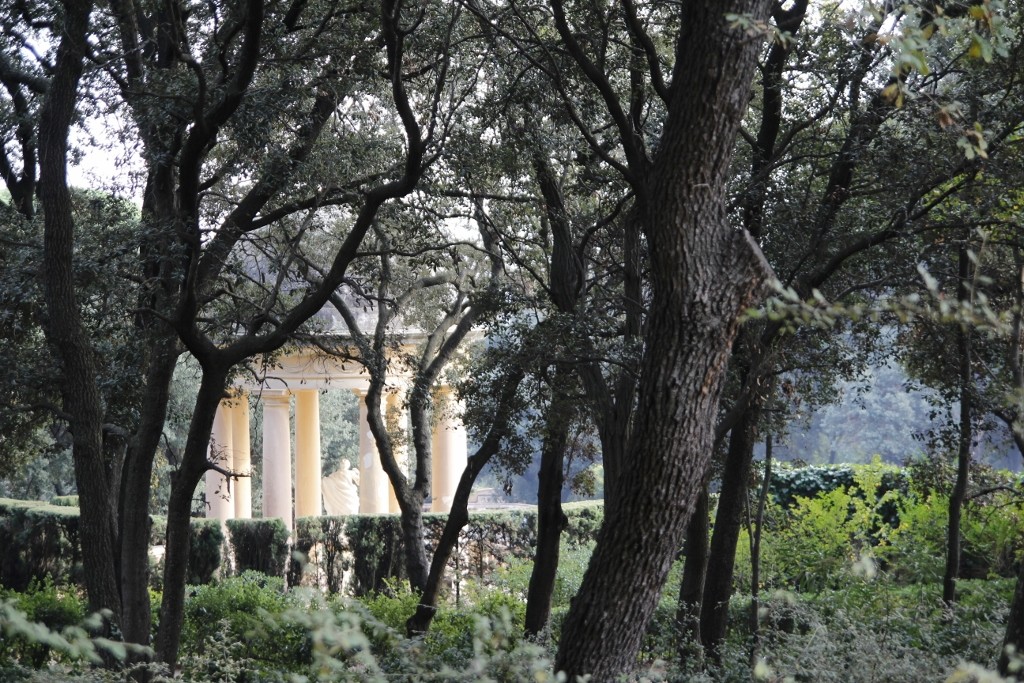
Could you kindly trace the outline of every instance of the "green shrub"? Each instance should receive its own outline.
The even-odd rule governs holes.
[[[267,680],[275,671],[283,677],[288,671],[297,671],[311,660],[308,638],[301,628],[278,618],[290,608],[306,607],[294,594],[284,592],[284,579],[250,571],[217,583],[189,588],[185,605],[185,621],[182,632],[182,653],[185,659],[184,669],[193,671],[198,664],[201,673],[216,680]],[[227,674],[231,671],[247,671],[250,678],[240,678]],[[210,661],[217,663],[218,676],[211,676]],[[230,646],[230,657],[219,651],[226,645]]]
[[[221,564],[223,555],[224,536],[220,521],[216,519],[192,518],[190,530],[191,535],[190,544],[190,550],[187,573],[187,583],[194,585],[210,583]]]
[[[563,504],[563,510],[567,518],[567,525],[563,533],[566,541],[570,547],[591,546],[596,538],[604,520],[604,508],[603,501],[586,501]]]
[[[76,582],[81,578],[81,563],[78,537],[79,517],[77,508],[48,505],[41,502],[0,499],[0,570],[0,584],[15,591],[26,591],[33,580],[40,581],[48,577],[56,584]]]
[[[1016,577],[1020,551],[1024,546],[1024,503],[1018,495],[1005,492],[1000,492],[981,503],[972,500],[965,505],[961,528],[963,543],[960,574],[964,578]]]
[[[353,559],[352,563],[353,581],[351,589],[354,595],[361,595],[384,590],[388,580],[403,577],[405,562],[400,520],[396,515],[362,515],[347,517],[344,531]]]
[[[150,546],[160,546],[164,545],[166,541],[167,525],[167,521],[166,516],[160,515],[151,515],[150,538]]]
[[[251,570],[274,576],[283,576],[289,556],[288,538],[289,534],[287,527],[279,517],[268,519],[235,519],[226,521],[235,562],[235,569],[238,574]]]
[[[0,598],[8,601],[9,605],[23,614],[25,620],[45,626],[48,630],[59,633],[82,622],[85,616],[85,600],[72,588],[55,586],[52,580],[48,577],[42,581],[33,579],[24,593],[10,591]],[[18,662],[38,669],[44,666],[51,657],[58,653],[47,642],[32,638],[25,634],[13,634],[0,640],[0,662]]]
[[[882,464],[877,455],[870,464],[849,465],[813,466],[794,468],[783,465],[774,469],[769,487],[773,500],[784,509],[793,508],[800,498],[811,498],[839,489],[853,491],[856,495],[863,496],[867,493],[863,487],[857,485],[857,479],[867,473],[878,481],[870,494],[878,498],[887,498],[879,511],[884,522],[890,526],[898,525],[898,510],[895,502],[899,496],[908,493],[911,487],[910,477],[905,471],[895,466]]]
[[[50,505],[61,507],[79,507],[79,495],[67,495],[65,496],[55,496],[49,500]]]
[[[331,594],[342,590],[342,577],[346,571],[352,571],[348,593],[362,595],[385,590],[386,581],[404,578],[406,571],[400,520],[396,515],[367,515],[363,516],[299,518],[296,523],[294,548],[300,559],[293,562],[289,572],[289,583],[297,584],[304,571],[315,577],[317,585],[324,585]],[[532,559],[536,540],[536,512],[531,510],[502,510],[471,513],[469,522],[461,532],[457,549],[449,561],[447,572],[461,582],[470,579],[487,582],[495,580],[501,567]],[[568,503],[565,507],[568,524],[563,536],[567,549],[589,548],[603,520],[603,506],[601,502]],[[425,514],[423,519],[425,540],[429,553],[435,547],[447,520],[446,514]]]

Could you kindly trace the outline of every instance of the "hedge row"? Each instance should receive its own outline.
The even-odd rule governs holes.
[[[33,579],[42,582],[48,577],[55,584],[83,583],[79,531],[79,509],[63,501],[58,505],[37,501],[0,499],[0,586],[23,593]],[[216,520],[192,519],[192,553],[190,559],[188,576],[191,583],[205,583],[210,581],[222,562],[223,533]],[[162,543],[167,523],[163,518],[153,518],[153,528],[161,530],[158,543]]]
[[[288,569],[291,584],[305,579],[325,586],[330,592],[351,591],[357,595],[381,590],[389,580],[405,578],[404,551],[398,515],[359,515],[342,517],[314,517],[298,519],[292,547],[288,544],[288,531],[280,519],[229,520],[227,540],[217,519],[193,519],[188,581],[192,584],[206,584],[218,575],[224,576],[253,570],[281,577]],[[25,590],[31,580],[49,577],[55,583],[80,583],[82,578],[77,507],[40,502],[0,499],[0,585],[19,591]],[[536,543],[536,512],[532,510],[504,510],[472,513],[449,566],[453,575],[489,577],[497,565],[514,558],[529,559]],[[570,546],[581,546],[594,538],[603,518],[603,505],[598,502],[565,505],[568,524],[563,537]],[[448,517],[443,514],[425,514],[424,519],[428,554],[432,552]],[[152,517],[151,545],[161,545],[166,533],[166,518]],[[309,562],[289,561],[293,549]],[[233,568],[224,566],[225,549],[233,558]],[[158,582],[161,572],[156,567],[152,578]]]
[[[769,489],[775,502],[783,508],[791,508],[795,505],[797,497],[810,498],[841,488],[848,489],[856,484],[855,474],[857,465],[832,465],[828,466],[809,466],[797,468],[773,468]],[[905,470],[894,467],[885,467],[882,473],[880,489],[876,492],[879,497],[892,489],[906,495],[910,487],[910,478]]]
[[[299,518],[296,523],[294,549],[298,554],[298,560],[292,562],[289,571],[289,582],[294,584],[304,579],[322,585],[330,592],[348,592],[357,596],[383,590],[389,581],[405,578],[404,549],[399,516],[395,515],[355,515]],[[536,544],[536,511],[528,509],[474,512],[460,534],[458,545],[449,563],[448,575],[463,577],[470,575],[483,579],[492,575],[497,566],[514,559],[530,559]],[[598,502],[568,504],[564,507],[568,522],[562,537],[568,545],[577,547],[593,540],[603,519],[603,504]],[[432,553],[443,530],[448,515],[429,512],[423,516],[428,556]]]
[[[41,501],[23,501],[0,498],[0,585],[23,593],[34,578],[41,581],[48,576],[56,583],[82,582],[82,571],[79,538],[79,513],[76,507],[52,505]]]

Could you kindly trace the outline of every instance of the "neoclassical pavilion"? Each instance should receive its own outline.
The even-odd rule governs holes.
[[[236,383],[233,397],[222,401],[215,416],[209,456],[225,470],[244,475],[250,472],[250,396],[259,395],[263,412],[263,517],[281,517],[291,530],[294,518],[324,514],[321,465],[319,396],[322,391],[353,391],[359,398],[358,510],[359,514],[398,513],[397,499],[383,469],[367,419],[366,394],[370,380],[359,363],[300,349],[276,360],[274,370],[261,380]],[[443,410],[435,425],[432,444],[432,511],[449,512],[457,484],[467,463],[467,434],[455,410]],[[252,517],[251,479],[245,475],[228,483],[222,473],[210,469],[206,476],[207,517],[223,519]],[[402,410],[409,377],[397,375],[388,379],[385,410]],[[293,436],[290,417],[293,409],[295,430]],[[449,388],[440,386],[437,393],[444,394]],[[295,474],[293,499],[293,452]]]

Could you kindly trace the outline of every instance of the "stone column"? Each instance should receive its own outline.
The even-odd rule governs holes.
[[[435,424],[432,439],[432,479],[431,486],[432,498],[431,511],[436,512],[450,512],[455,492],[468,460],[467,439],[465,428],[460,418],[461,409],[449,387],[440,387],[435,394]]]
[[[233,459],[233,469],[242,476],[235,480],[233,493],[235,518],[248,519],[252,517],[251,490],[252,483],[251,472],[250,419],[248,394],[240,391],[238,396],[232,400],[231,422],[232,426],[232,439],[234,448]]]
[[[208,451],[208,459],[222,468],[229,471],[233,470],[233,442],[231,409],[223,400],[218,406],[214,419]],[[206,487],[207,517],[219,519],[223,522],[234,517],[234,507],[231,494],[234,482],[230,482],[220,472],[209,470],[205,473]]]
[[[320,418],[319,411],[319,391],[314,389],[295,391],[295,444],[296,454],[295,517],[319,516],[322,514]]]
[[[265,391],[262,396],[263,406],[263,517],[269,518],[276,517],[282,518],[289,530],[293,529],[292,514],[292,497],[290,417],[290,395],[286,392],[271,392]]]
[[[402,471],[407,474],[407,463],[408,455],[406,427],[407,423],[407,412],[404,405],[404,396],[398,391],[387,392],[386,399],[386,414],[389,431],[393,431],[392,438],[394,455]],[[388,490],[389,512],[395,514],[400,514],[401,511],[395,491],[389,480]]]
[[[387,513],[389,509],[388,496],[388,478],[381,465],[376,443],[369,426],[365,390],[356,390],[356,394],[360,397],[359,432],[359,513],[364,514],[372,514]]]

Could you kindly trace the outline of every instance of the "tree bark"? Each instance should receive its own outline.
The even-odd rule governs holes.
[[[160,627],[157,640],[157,658],[173,669],[177,659],[184,613],[184,598],[190,546],[190,524],[193,493],[209,466],[207,451],[216,410],[225,394],[228,368],[205,366],[180,467],[173,475],[168,505],[163,597],[160,612]]]
[[[699,496],[687,528],[684,548],[685,560],[680,586],[676,620],[680,630],[679,649],[681,660],[690,654],[690,644],[700,642],[700,615],[701,605],[707,573],[710,530],[710,497],[706,483]]]
[[[504,379],[494,420],[488,433],[480,447],[469,459],[455,492],[452,507],[432,558],[429,574],[416,611],[405,623],[409,636],[426,633],[436,612],[436,604],[445,570],[462,528],[468,523],[468,500],[477,477],[482,469],[496,453],[509,428],[514,409],[515,397],[525,372],[519,367],[514,367]]]
[[[605,522],[585,577],[564,624],[555,666],[570,677],[592,673],[593,681],[610,681],[631,668],[700,491],[712,447],[721,381],[742,312],[753,303],[771,271],[747,233],[735,231],[728,225],[725,202],[725,183],[734,140],[748,101],[750,80],[760,42],[729,26],[725,14],[734,13],[764,21],[769,3],[761,0],[720,3],[707,1],[684,4],[667,118],[656,157],[638,198],[649,243],[652,297],[641,376],[638,412],[631,443],[633,461],[618,485],[619,504]]]
[[[1014,247],[1014,258],[1017,269],[1017,278],[1015,290],[1015,306],[1010,343],[1007,350],[1008,360],[1012,373],[1014,386],[1019,393],[1024,387],[1024,368],[1021,357],[1024,343],[1024,258],[1019,247]],[[1019,654],[1024,646],[1024,563],[1021,563],[1013,596],[1011,600],[1005,635],[998,661],[998,669],[1001,676],[1010,677],[1010,649]],[[1024,458],[1024,434],[1020,421],[1019,408],[1008,422],[1019,454]]]
[[[170,387],[178,356],[176,343],[173,338],[165,338],[147,369],[144,398],[138,427],[127,452],[121,485],[121,508],[120,567],[121,571],[122,631],[127,642],[146,645],[150,643],[151,620],[151,605],[149,595],[149,583],[150,499],[153,462],[163,430],[170,394]]]
[[[773,443],[772,434],[768,433],[765,444],[764,473],[755,516],[751,523],[751,594],[750,627],[753,638],[751,657],[752,663],[756,657],[760,646],[760,590],[761,544],[765,511],[771,483],[772,469]]]
[[[961,516],[963,503],[967,491],[972,439],[972,396],[971,349],[969,331],[965,325],[960,325],[957,335],[957,346],[959,366],[960,398],[960,410],[956,480],[950,495],[948,509],[947,542],[946,562],[943,579],[943,602],[951,606],[956,600],[956,582],[959,572],[961,557]],[[963,243],[958,251],[958,284],[957,291],[958,301],[964,303],[970,300],[969,292],[970,262],[967,245]]]
[[[570,415],[565,394],[567,383],[571,380],[572,369],[566,363],[558,363],[552,383],[553,396],[547,411],[539,474],[538,497],[537,542],[528,590],[525,620],[525,631],[528,636],[536,636],[544,631],[550,618],[551,604],[559,562],[560,542],[561,534],[568,521],[562,509],[561,497],[564,480],[564,457],[568,442]]]
[[[44,256],[43,281],[47,311],[46,335],[61,364],[63,383],[61,389],[64,408],[70,419],[75,476],[81,503],[80,532],[88,605],[91,610],[110,609],[120,619],[121,605],[116,579],[115,556],[116,521],[114,501],[117,493],[110,485],[104,460],[103,437],[104,408],[97,381],[97,369],[92,346],[82,321],[75,293],[73,258],[75,225],[72,213],[71,195],[67,185],[67,160],[68,138],[77,100],[77,90],[83,70],[91,2],[65,3],[63,20],[64,32],[61,37],[49,90],[41,110],[39,128],[40,172],[39,188],[44,214]]]
[[[702,599],[700,634],[705,653],[714,661],[720,661],[720,646],[726,636],[728,625],[728,605],[732,594],[736,550],[746,508],[757,425],[760,418],[762,399],[755,395],[746,411],[732,430],[722,474],[721,490],[710,548],[706,582]]]

